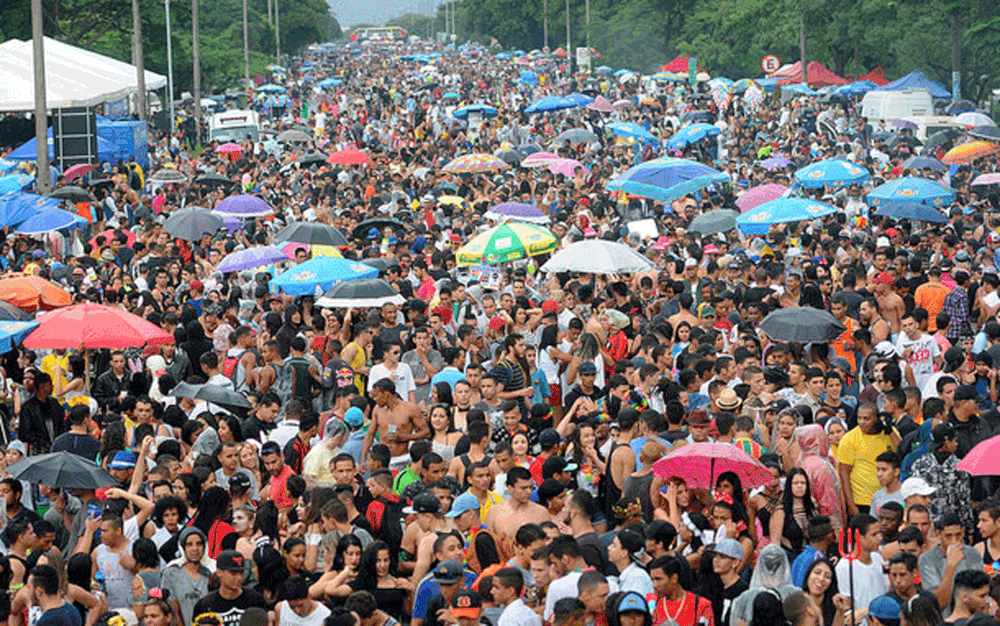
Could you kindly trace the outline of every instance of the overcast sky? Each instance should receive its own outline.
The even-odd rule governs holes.
[[[433,0],[328,0],[340,24],[344,28],[362,23],[382,24],[388,20],[414,11],[415,7],[420,13],[430,14],[434,6]]]

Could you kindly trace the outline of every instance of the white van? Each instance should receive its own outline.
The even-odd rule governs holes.
[[[892,121],[915,116],[932,116],[934,112],[933,102],[930,92],[925,89],[912,89],[900,91],[884,91],[876,90],[870,91],[862,98],[862,115],[872,122],[876,122],[881,120]]]
[[[923,143],[931,136],[938,132],[951,129],[965,130],[965,126],[956,121],[955,117],[949,116],[914,116],[902,118],[917,125],[917,129],[913,135]]]
[[[260,141],[260,118],[258,112],[242,110],[228,110],[212,115],[209,119],[209,140],[213,141],[221,138],[228,141],[243,143],[248,137],[254,141]]]

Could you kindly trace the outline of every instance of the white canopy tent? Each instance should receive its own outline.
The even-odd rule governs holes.
[[[118,100],[137,92],[136,66],[46,37],[44,42],[46,79],[46,105],[48,109],[90,106]],[[33,47],[31,41],[9,40],[0,45],[0,111],[26,111],[34,109]],[[166,77],[146,70],[145,75],[146,88],[151,91],[167,86]]]

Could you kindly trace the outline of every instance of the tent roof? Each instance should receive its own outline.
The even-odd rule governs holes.
[[[137,91],[135,66],[127,63],[46,37],[44,41],[46,74],[46,104],[48,109],[88,106],[121,99]],[[0,111],[25,111],[34,109],[33,47],[31,41],[9,40],[0,45]],[[166,77],[146,70],[145,77],[147,91],[166,86]]]
[[[808,63],[807,69],[808,85],[812,87],[820,87],[834,85],[842,85],[847,84],[847,80],[839,76],[827,68],[821,63],[817,61],[812,61]],[[782,68],[776,73],[771,77],[780,77],[779,85],[795,84],[801,82],[801,62],[797,62],[787,68]]]
[[[886,85],[889,81],[886,79],[884,70],[879,66],[868,73],[858,78],[859,81],[866,80],[870,81],[880,86]]]
[[[898,91],[910,89],[927,89],[933,98],[951,98],[951,93],[944,86],[937,82],[930,79],[921,71],[915,71],[880,87],[876,90],[885,91]]]
[[[689,57],[679,55],[668,63],[661,66],[660,69],[661,72],[683,72],[685,73],[689,71]]]

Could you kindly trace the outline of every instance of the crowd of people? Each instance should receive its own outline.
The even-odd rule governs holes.
[[[856,103],[823,105],[810,98],[719,105],[691,87],[566,75],[556,65],[541,68],[541,86],[523,83],[516,63],[448,48],[432,74],[401,47],[342,47],[291,59],[283,80],[295,105],[265,126],[276,133],[301,124],[314,136],[306,146],[242,140],[242,153],[222,155],[184,131],[151,139],[153,169],[175,169],[191,182],[149,185],[136,163],[118,163],[106,181],[96,171],[80,182],[99,197],[87,243],[9,237],[0,250],[4,270],[48,278],[82,301],[126,309],[158,325],[175,339],[161,346],[92,351],[12,349],[1,362],[7,442],[1,465],[49,452],[73,453],[103,466],[118,484],[98,490],[30,483],[8,473],[0,482],[3,505],[0,617],[15,626],[346,626],[605,626],[917,626],[993,624],[1000,611],[1000,504],[994,480],[957,470],[959,460],[992,436],[998,425],[996,372],[1000,362],[1000,249],[995,196],[969,186],[974,176],[997,168],[992,157],[946,171],[904,168],[913,143],[896,143],[860,116]],[[308,246],[279,266],[221,274],[217,265],[230,254],[269,243],[281,227],[298,221],[332,224],[352,240],[339,253],[374,265],[405,304],[320,309],[314,295],[290,296],[269,287],[275,274],[313,256]],[[622,241],[646,257],[657,270],[637,274],[545,273],[543,255],[504,264],[489,286],[456,264],[455,251],[492,224],[483,213],[506,200],[542,208],[561,247],[583,239]],[[789,185],[794,169],[835,156],[868,168],[873,182],[815,192],[841,210],[826,218],[772,227],[766,236],[749,238],[737,230],[706,236],[686,229],[692,219],[768,182]],[[603,188],[612,176],[654,156],[692,110],[708,114],[721,133],[687,147],[681,155],[717,167],[732,179],[666,203],[621,197]],[[875,185],[909,175],[937,179],[957,192],[945,225],[870,216],[864,198]],[[268,201],[275,214],[191,241],[171,236],[163,220],[184,206],[212,207],[237,189]],[[482,174],[452,174],[442,169],[456,155],[514,150],[533,144],[582,163],[572,174],[513,167]],[[825,308],[847,329],[831,343],[796,344],[769,338],[759,326],[772,311],[796,307]],[[664,473],[656,463],[673,451],[708,442],[733,446],[771,479],[749,483],[750,472]],[[633,103],[609,113],[583,108],[529,116],[522,109],[540,96],[582,90]],[[246,397],[248,412],[185,396],[181,384],[217,386]],[[657,137],[657,142],[622,140],[603,132],[610,121],[636,122]],[[302,157],[362,149],[373,163],[344,167]],[[549,146],[552,138],[573,127],[593,131],[602,142]],[[479,102],[496,107],[497,116],[455,118],[456,108]],[[758,160],[768,154],[788,156],[789,166],[767,171]],[[305,78],[334,75],[342,85],[323,92]],[[639,236],[628,227],[651,219],[658,233]],[[354,235],[359,224],[373,218],[385,224]]]

